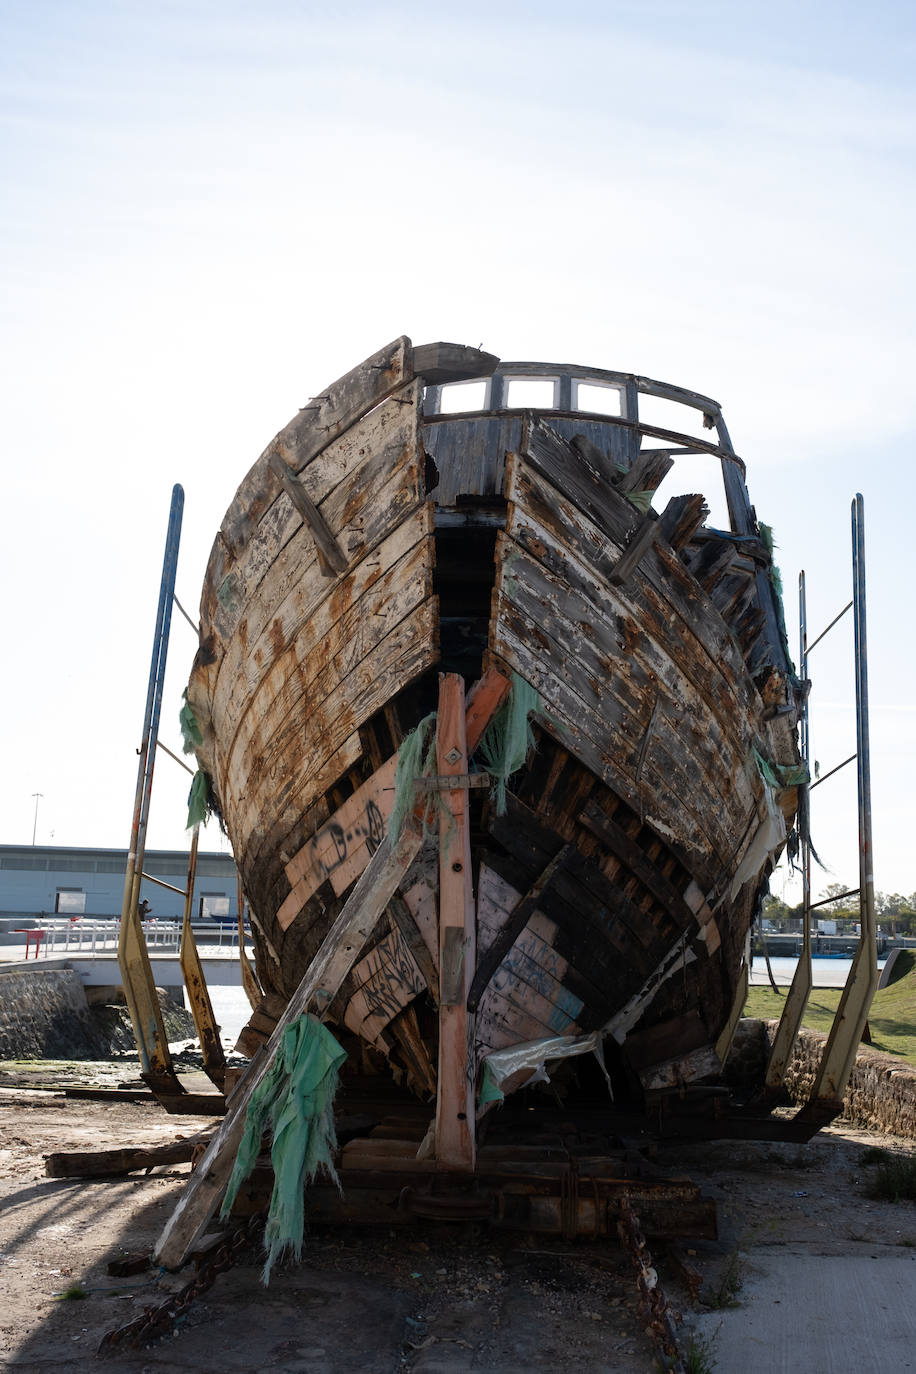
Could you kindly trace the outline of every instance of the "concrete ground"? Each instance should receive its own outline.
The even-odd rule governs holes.
[[[790,1250],[753,1246],[746,1251],[739,1306],[723,1311],[706,1313],[692,1319],[699,1340],[707,1342],[720,1370],[752,1374],[889,1374],[916,1368],[916,1252],[858,1243],[852,1255],[821,1255],[807,1245]]]
[[[374,1374],[545,1371],[567,1374],[653,1374],[657,1355],[644,1332],[628,1258],[616,1248],[430,1224],[415,1228],[314,1229],[307,1235],[303,1263],[280,1268],[265,1291],[255,1254],[222,1275],[193,1302],[174,1335],[99,1359],[99,1369],[160,1374],[245,1370]],[[724,1142],[660,1148],[657,1164],[667,1173],[692,1176],[719,1203],[721,1244],[688,1246],[704,1281],[697,1301],[684,1289],[661,1250],[652,1253],[671,1304],[682,1312],[681,1347],[693,1350],[692,1374],[780,1374],[885,1374],[916,1367],[916,1207],[869,1197],[873,1146],[909,1155],[915,1146],[838,1123],[806,1146]],[[94,1367],[101,1336],[163,1301],[189,1278],[150,1271],[119,1279],[106,1273],[111,1258],[150,1250],[187,1180],[187,1164],[111,1181],[56,1180],[44,1177],[43,1153],[169,1141],[208,1124],[196,1118],[170,1118],[153,1105],[72,1100],[47,1090],[64,1069],[47,1068],[23,1089],[24,1066],[4,1075],[0,1064],[0,1369],[26,1374],[75,1374]],[[130,1076],[130,1068],[107,1066],[108,1081]],[[76,1283],[86,1295],[76,1300],[61,1296]]]

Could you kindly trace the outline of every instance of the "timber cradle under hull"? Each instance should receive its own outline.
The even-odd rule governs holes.
[[[408,824],[426,823],[409,862],[331,1003],[316,1007],[358,1059],[369,1053],[466,1122],[490,1099],[543,1075],[543,1063],[596,1050],[618,1096],[651,1094],[713,1077],[728,1043],[752,919],[796,808],[798,687],[788,662],[770,561],[716,402],[644,379],[592,369],[509,363],[448,344],[415,349],[402,338],[341,379],[276,437],[243,482],[213,546],[201,607],[201,644],[187,694],[199,730],[198,757],[219,802],[251,909],[262,1002],[243,1041],[250,1047],[273,1026],[381,843],[406,780],[395,772],[402,741],[426,718],[431,751],[409,779]],[[701,496],[675,496],[659,517],[647,503],[679,453],[710,453],[721,461],[732,530],[707,530]],[[639,422],[639,397],[648,393],[689,407],[717,431],[715,443]],[[513,710],[529,714],[534,742],[498,797],[496,745]],[[552,386],[552,406],[512,406],[514,383],[540,380]],[[453,386],[476,377],[482,403],[455,413]],[[603,388],[613,415],[577,405]],[[583,1074],[580,1057],[559,1076]]]

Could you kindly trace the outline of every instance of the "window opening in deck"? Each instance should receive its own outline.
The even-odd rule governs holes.
[[[59,914],[76,915],[83,915],[86,910],[86,893],[82,889],[72,888],[58,888],[56,893],[55,912]]]
[[[704,428],[702,411],[694,407],[666,398],[640,392],[638,398],[639,422],[702,439],[707,442],[718,443],[716,430]]]
[[[617,385],[573,380],[573,407],[581,411],[617,417],[623,417],[625,413],[623,389]]]
[[[692,454],[675,457],[673,466],[656,491],[652,500],[652,507],[660,514],[673,496],[691,493],[702,493],[710,512],[704,523],[709,527],[728,531],[731,527],[725,493],[721,462],[716,456],[705,454]],[[653,440],[650,446],[655,448],[658,442]]]
[[[199,913],[201,918],[229,917],[229,897],[221,893],[205,893],[200,896]]]
[[[506,389],[504,405],[510,409],[554,409],[556,404],[555,400],[556,378],[548,377],[511,377],[506,379]]]
[[[439,414],[453,414],[485,409],[487,384],[485,379],[465,382],[452,383],[442,386],[439,408]]]

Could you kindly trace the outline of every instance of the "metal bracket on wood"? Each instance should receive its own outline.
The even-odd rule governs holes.
[[[440,791],[479,789],[487,788],[492,784],[488,773],[476,773],[472,774],[432,776],[419,777],[415,781],[415,785],[419,790]]]

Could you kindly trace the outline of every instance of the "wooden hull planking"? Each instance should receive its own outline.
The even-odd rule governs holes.
[[[621,394],[621,417],[579,416],[571,404],[574,369],[551,369],[560,403],[548,412],[502,410],[511,371],[538,372],[444,344],[416,350],[401,338],[333,386],[274,439],[242,484],[214,544],[201,603],[201,643],[187,694],[203,736],[198,759],[212,781],[250,903],[263,1004],[242,1041],[251,1049],[295,990],[384,836],[394,805],[398,748],[425,713],[437,710],[439,816],[330,1005],[323,1010],[356,1054],[379,1053],[422,1094],[437,1097],[436,1150],[444,1165],[473,1166],[475,1099],[484,1060],[508,1092],[541,1073],[548,1046],[610,1047],[615,1085],[650,1093],[709,1076],[741,975],[747,936],[765,881],[796,810],[793,784],[775,790],[758,758],[798,779],[797,704],[764,546],[716,403],[623,374],[584,372]],[[536,749],[509,781],[505,815],[473,780],[481,735],[515,676],[537,691]],[[700,497],[675,497],[659,518],[633,495],[658,485],[679,448],[720,455],[734,530],[707,531]],[[706,412],[718,431],[718,445],[638,424],[638,395],[653,390]],[[443,384],[486,375],[492,412],[451,416],[440,412]],[[418,791],[416,810],[422,820],[431,793]]]

